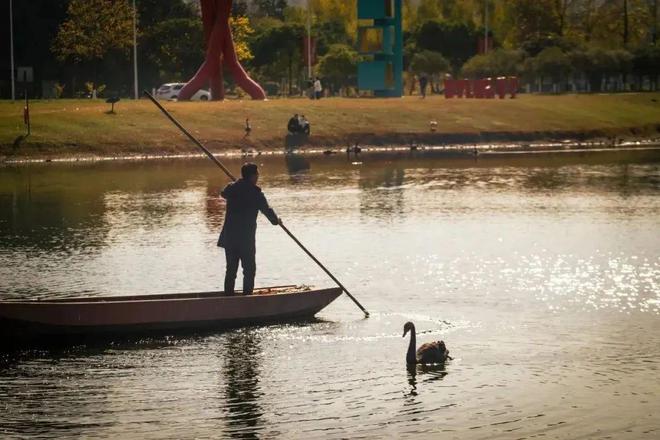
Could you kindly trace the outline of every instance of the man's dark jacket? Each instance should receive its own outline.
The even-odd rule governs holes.
[[[278,218],[275,213],[269,206],[267,200],[259,187],[244,179],[240,179],[230,184],[221,192],[221,196],[227,201],[226,213],[223,228],[218,241],[218,246],[226,248],[234,248],[247,246],[254,247],[258,212],[261,211],[273,225],[278,225]]]

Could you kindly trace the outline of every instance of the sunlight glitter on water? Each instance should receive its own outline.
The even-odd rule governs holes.
[[[654,438],[660,430],[655,416],[660,410],[657,385],[660,362],[660,168],[657,162],[616,162],[567,159],[549,165],[537,159],[516,164],[422,158],[367,160],[358,167],[334,158],[308,158],[304,169],[285,156],[263,160],[262,187],[288,226],[337,275],[372,313],[368,320],[343,296],[322,312],[315,321],[196,335],[140,338],[105,346],[11,353],[0,356],[0,435],[17,436],[181,438],[186,437],[305,438],[450,437],[471,439],[550,436],[558,438]],[[102,164],[3,170],[0,176],[0,297],[5,298],[48,298],[65,296],[204,291],[220,287],[224,265],[215,241],[225,213],[217,192],[227,182],[203,161],[158,163]],[[258,234],[258,284],[267,285],[298,283],[326,286],[332,283],[278,230],[261,221]],[[408,340],[401,337],[404,322],[415,322],[420,343],[443,339],[455,359],[440,367],[407,369],[404,362]]]

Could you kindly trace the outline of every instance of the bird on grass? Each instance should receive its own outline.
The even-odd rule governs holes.
[[[409,346],[406,357],[407,364],[439,364],[443,363],[448,359],[453,359],[449,356],[449,352],[446,347],[444,341],[438,341],[422,344],[416,351],[416,333],[414,324],[411,322],[407,322],[404,326],[403,338],[409,332],[411,333]]]

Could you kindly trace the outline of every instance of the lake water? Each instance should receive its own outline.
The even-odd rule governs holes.
[[[0,355],[0,437],[220,438],[354,438],[397,437],[481,439],[500,438],[659,438],[660,429],[660,152],[567,154],[521,157],[449,159],[420,155],[365,156],[357,161],[344,157],[259,157],[265,194],[291,230],[319,257],[372,313],[368,320],[343,296],[311,322],[240,329],[203,335],[167,336],[95,346],[12,352]],[[225,209],[216,194],[227,182],[218,169],[204,159],[75,165],[44,165],[0,169],[0,298],[45,298],[70,296],[218,290],[223,282],[224,256],[215,245]],[[257,238],[257,285],[306,284],[331,287],[332,283],[282,232],[261,218]],[[443,367],[407,371],[402,327],[409,319],[417,325],[419,343],[443,338],[455,358]],[[232,160],[228,166],[237,171],[241,161]]]

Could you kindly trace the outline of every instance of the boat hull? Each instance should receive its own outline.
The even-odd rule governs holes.
[[[286,321],[312,317],[342,294],[339,288],[315,290],[265,293],[247,296],[223,296],[221,292],[148,296],[97,298],[79,298],[68,300],[40,301],[10,301],[0,302],[0,333],[4,342],[55,336],[86,336],[177,331],[186,330],[191,331]]]

